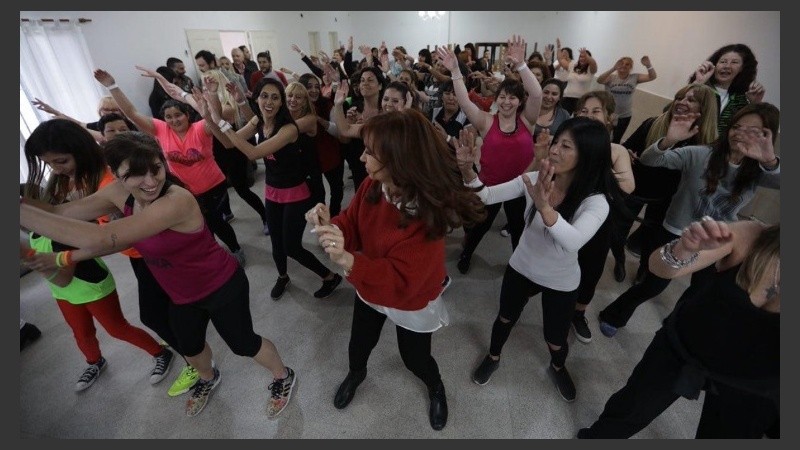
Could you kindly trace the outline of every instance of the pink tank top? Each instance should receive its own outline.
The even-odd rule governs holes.
[[[196,302],[208,296],[218,289],[232,277],[238,266],[236,259],[218,244],[205,223],[201,230],[191,233],[182,233],[168,229],[134,244],[134,248],[140,253],[155,278],[174,303],[179,305]],[[124,216],[132,215],[132,206],[126,203]]]
[[[483,139],[480,161],[481,169],[479,176],[480,180],[486,185],[491,186],[509,181],[524,173],[526,169],[532,161],[534,156],[534,144],[531,134],[519,115],[516,120],[516,130],[511,133],[504,133],[499,126],[499,117],[495,115],[489,131]]]

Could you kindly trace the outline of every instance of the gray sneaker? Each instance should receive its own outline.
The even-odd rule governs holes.
[[[90,387],[99,377],[101,372],[107,364],[105,358],[101,356],[98,362],[89,365],[84,371],[75,386],[75,391],[78,392],[82,391]]]

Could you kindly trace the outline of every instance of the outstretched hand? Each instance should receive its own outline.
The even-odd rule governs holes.
[[[759,103],[763,102],[765,90],[762,84],[754,80],[749,86],[746,92],[746,96],[750,104],[751,103]]]
[[[761,128],[757,127],[746,127],[736,128],[736,124],[732,129],[735,140],[731,145],[746,156],[763,164],[775,161],[776,157],[772,140],[772,131],[766,127]]]
[[[52,106],[37,98],[32,102],[31,102],[33,106],[40,110],[52,115],[57,116],[61,116],[62,114],[61,112],[54,108]]]
[[[692,222],[688,227],[684,228],[683,232],[680,238],[680,243],[686,251],[695,252],[706,250],[712,250],[723,246],[733,240],[733,234],[727,224],[723,221],[717,221],[706,215],[701,221]]]
[[[511,35],[513,36],[507,40],[507,49],[505,55],[505,62],[515,67],[524,61],[525,41],[521,36],[515,35]]]
[[[550,163],[549,159],[545,159],[541,161],[536,182],[534,185],[526,173],[522,175],[526,190],[533,200],[537,210],[541,211],[551,206],[550,202],[550,198],[554,188],[554,168]]]
[[[468,127],[460,130],[458,138],[452,141],[455,147],[457,162],[459,169],[468,171],[472,169],[473,165],[477,160],[476,135],[473,127]]]
[[[449,49],[445,46],[440,46],[436,51],[442,63],[451,73],[451,74],[455,74],[459,72],[458,61],[453,51]]]
[[[700,117],[700,113],[694,113],[690,112],[685,114],[674,114],[668,128],[665,138],[671,146],[678,142],[690,139],[699,132],[699,126],[695,121]]]
[[[113,76],[105,70],[101,69],[96,69],[93,74],[94,74],[94,78],[104,86],[107,87],[111,86],[115,84],[115,80]]]
[[[337,106],[341,106],[345,101],[347,97],[349,90],[349,85],[348,80],[342,79],[339,87],[336,91],[334,98],[334,104]]]

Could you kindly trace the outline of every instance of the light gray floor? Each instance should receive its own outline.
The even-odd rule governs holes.
[[[251,309],[256,331],[275,343],[285,363],[295,370],[299,379],[288,408],[275,420],[265,418],[266,387],[271,377],[250,359],[236,356],[227,348],[211,325],[207,336],[223,378],[204,411],[193,419],[183,414],[187,394],[172,399],[165,393],[183,365],[176,360],[168,377],[155,387],[147,382],[153,359],[137,348],[114,339],[99,327],[98,336],[108,366],[94,385],[80,394],[72,390],[86,364],[42,277],[34,273],[20,277],[20,315],[42,329],[42,337],[20,353],[20,435],[24,438],[543,438],[569,438],[596,419],[610,395],[621,387],[688,281],[676,280],[664,293],[639,308],[628,326],[611,339],[602,336],[597,327],[597,313],[628,287],[630,278],[621,284],[613,281],[611,255],[587,315],[595,339],[586,346],[570,336],[570,354],[566,363],[577,385],[577,401],[564,403],[545,372],[550,357],[543,341],[540,296],[532,298],[506,344],[500,367],[485,387],[471,381],[471,372],[487,352],[491,326],[497,311],[501,278],[511,252],[510,239],[498,234],[505,220],[502,212],[478,249],[468,276],[459,274],[454,264],[460,251],[461,229],[447,238],[447,267],[454,281],[444,295],[452,323],[433,334],[433,350],[446,386],[450,417],[444,431],[433,431],[428,424],[428,401],[426,386],[404,367],[399,355],[394,327],[388,323],[368,365],[368,375],[351,404],[344,410],[336,410],[331,402],[337,387],[347,373],[347,354],[354,290],[346,281],[327,300],[317,300],[311,295],[321,285],[318,277],[290,259],[288,268],[293,283],[281,301],[273,302],[268,294],[277,276],[259,218],[231,189],[235,229],[247,256],[246,271],[250,281]],[[641,438],[693,438],[702,402],[680,399],[636,437]],[[130,322],[140,326],[135,279],[126,257],[114,255],[105,258],[115,277],[124,312]],[[305,234],[305,245],[332,268],[311,234]],[[263,196],[263,169],[260,165],[253,191]],[[345,190],[345,205],[353,194],[351,180]],[[635,273],[634,260],[628,255],[627,272]]]

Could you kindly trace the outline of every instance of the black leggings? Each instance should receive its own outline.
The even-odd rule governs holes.
[[[218,289],[203,299],[192,303],[180,305],[170,304],[169,316],[176,335],[186,356],[192,357],[201,353],[205,346],[208,321],[212,322],[219,335],[236,355],[251,357],[255,356],[261,348],[263,338],[254,332],[249,304],[249,282],[242,267],[238,267],[230,279]]]
[[[671,199],[649,201],[634,195],[626,195],[625,200],[625,205],[631,213],[631,217],[615,217],[615,231],[612,235],[611,249],[616,261],[625,261],[624,246],[634,222],[634,217],[638,216],[646,204],[644,219],[639,226],[641,241],[640,270],[646,270],[648,266],[649,253],[644,252],[645,248],[655,249],[659,246],[657,243],[665,216],[670,203]]]
[[[508,228],[512,243],[512,250],[516,248],[521,237],[525,224],[524,211],[525,213],[526,200],[524,196],[515,199],[496,204],[486,205],[487,216],[485,220],[472,227],[465,227],[465,236],[463,254],[470,258],[480,243],[483,237],[491,228],[495,219],[499,212],[501,204],[505,212],[508,222]]]
[[[347,163],[353,176],[354,191],[357,191],[360,185],[367,176],[365,165],[365,163],[360,161],[360,157],[364,149],[363,141],[359,139],[354,139],[350,142],[342,145],[341,148],[343,158]]]
[[[618,118],[617,123],[613,130],[612,143],[621,143],[621,140],[627,129],[631,121],[632,117],[633,116],[629,116],[624,118]]]
[[[559,357],[560,361],[553,360],[554,365],[561,367],[566,357],[567,338],[574,311],[577,295],[577,290],[566,292],[544,287],[530,280],[508,265],[503,277],[500,296],[500,306],[498,315],[493,325],[491,337],[490,354],[494,356],[500,356],[504,345],[509,337],[511,330],[520,317],[531,296],[541,293],[544,337],[547,343],[562,347],[562,353]]]
[[[227,149],[214,137],[214,157],[223,172],[226,176],[228,182],[238,195],[258,214],[261,219],[262,223],[266,221],[264,204],[262,202],[259,195],[250,190],[247,173],[250,162],[246,155],[236,149]],[[224,201],[225,205],[222,208],[223,212],[230,213],[230,200],[228,196]],[[256,142],[252,142],[254,146]]]
[[[334,217],[340,213],[344,195],[344,184],[343,180],[344,168],[344,164],[342,162],[334,168],[323,173],[327,181],[330,188],[330,200],[329,202],[330,216]],[[324,203],[325,194],[323,190],[322,203]]]
[[[672,348],[669,342],[666,329],[662,328],[657,333],[632,373],[625,386],[610,397],[597,421],[589,428],[581,430],[578,434],[578,438],[629,438],[644,428],[670,406],[680,396],[673,391],[674,382],[679,378],[684,362]],[[695,438],[762,438],[765,433],[779,418],[778,410],[771,401],[715,381],[716,394],[706,391],[701,415]]]
[[[205,220],[211,232],[220,238],[233,253],[241,249],[235,233],[231,225],[222,218],[222,209],[224,200],[228,198],[226,182],[224,181],[196,197]]]
[[[173,349],[180,354],[184,354],[180,348],[179,343],[170,325],[169,316],[169,310],[171,302],[169,295],[165,292],[141,257],[137,258],[129,257],[130,263],[137,280],[140,317],[141,322],[153,331]]]
[[[349,346],[349,370],[354,371],[360,371],[366,369],[369,356],[378,342],[386,316],[367,305],[355,294],[353,316]],[[430,390],[434,389],[441,383],[441,378],[437,363],[431,354],[431,341],[432,333],[423,333],[411,331],[396,324],[397,340],[400,354],[406,368],[423,381]]]
[[[272,246],[272,256],[280,276],[287,275],[287,257],[290,257],[319,276],[323,278],[329,275],[331,271],[317,259],[315,255],[303,247],[302,240],[306,225],[305,214],[312,206],[310,199],[289,203],[277,203],[265,199],[265,206],[267,213],[267,221],[270,232],[270,239]]]
[[[602,276],[611,241],[611,234],[613,230],[614,219],[610,211],[609,214],[601,226],[592,238],[578,250],[578,262],[580,267],[581,275],[578,291],[577,303],[584,305],[588,305],[591,301],[594,295],[598,283]]]

